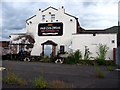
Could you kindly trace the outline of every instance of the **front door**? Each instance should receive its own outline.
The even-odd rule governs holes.
[[[42,45],[42,55],[45,56],[52,57],[50,56],[55,56],[56,54],[56,48],[57,44],[54,42],[50,40],[48,40],[40,45]]]
[[[46,56],[51,57],[52,53],[52,45],[44,45],[44,56]]]

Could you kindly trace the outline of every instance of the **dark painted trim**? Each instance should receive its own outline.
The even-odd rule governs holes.
[[[30,23],[27,23],[27,21],[37,16],[35,15],[31,17],[26,20],[27,25],[28,24]]]
[[[58,44],[50,40],[47,40],[47,41],[41,44],[42,45],[50,45],[50,44],[54,46],[58,46],[56,45]]]
[[[43,12],[49,9],[50,8],[51,8],[58,11],[59,10],[55,8],[50,6],[51,7],[49,7],[44,10],[41,11]]]
[[[55,8],[50,6],[51,7],[49,7],[42,11],[43,12],[49,9],[50,8],[51,8],[58,11],[59,10]],[[74,17],[75,19],[79,19],[78,18],[67,13],[63,13],[69,16]]]
[[[53,23],[49,22],[51,23],[39,23],[38,26],[38,36],[62,36],[63,34],[63,23],[61,22],[56,22],[58,23],[51,22]],[[45,27],[49,25],[47,24],[53,24],[53,26],[60,26],[60,29],[57,29],[60,31],[56,33],[58,34],[53,34],[43,35],[43,33],[42,31],[41,33],[40,27],[44,27],[43,26]],[[43,32],[45,33],[50,33],[48,32]],[[53,31],[53,33],[54,33],[54,32]]]
[[[59,10],[55,8],[50,6],[51,7],[49,7],[42,11],[43,12],[49,9],[50,8],[51,8],[58,11]],[[78,20],[78,18],[67,13],[63,13],[74,18],[77,20]],[[29,26],[29,22],[28,24],[27,21],[35,17],[37,15],[35,15],[31,17],[26,20],[26,22]]]
[[[67,13],[63,13],[74,18],[77,20],[78,18]]]

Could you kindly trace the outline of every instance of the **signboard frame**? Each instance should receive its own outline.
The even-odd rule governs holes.
[[[38,26],[38,36],[62,36],[63,34],[63,23],[61,22],[57,22],[59,23],[40,23]]]

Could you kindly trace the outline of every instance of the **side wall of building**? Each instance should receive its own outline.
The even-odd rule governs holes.
[[[92,52],[91,56],[94,57],[98,56],[97,55],[96,51],[97,52],[98,52],[99,44],[106,45],[108,45],[106,46],[110,48],[109,49],[106,56],[106,60],[111,60],[109,59],[113,60],[113,48],[117,48],[117,34],[96,34],[94,37],[93,34],[76,34],[78,35],[73,35],[72,46],[73,51],[77,50],[78,48],[82,53],[84,56],[85,48],[86,45],[89,49],[91,53]]]

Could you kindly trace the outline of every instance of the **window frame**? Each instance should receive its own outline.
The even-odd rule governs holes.
[[[42,15],[42,19],[44,22],[45,18],[45,15]]]
[[[51,14],[51,20],[55,20],[55,14]]]

